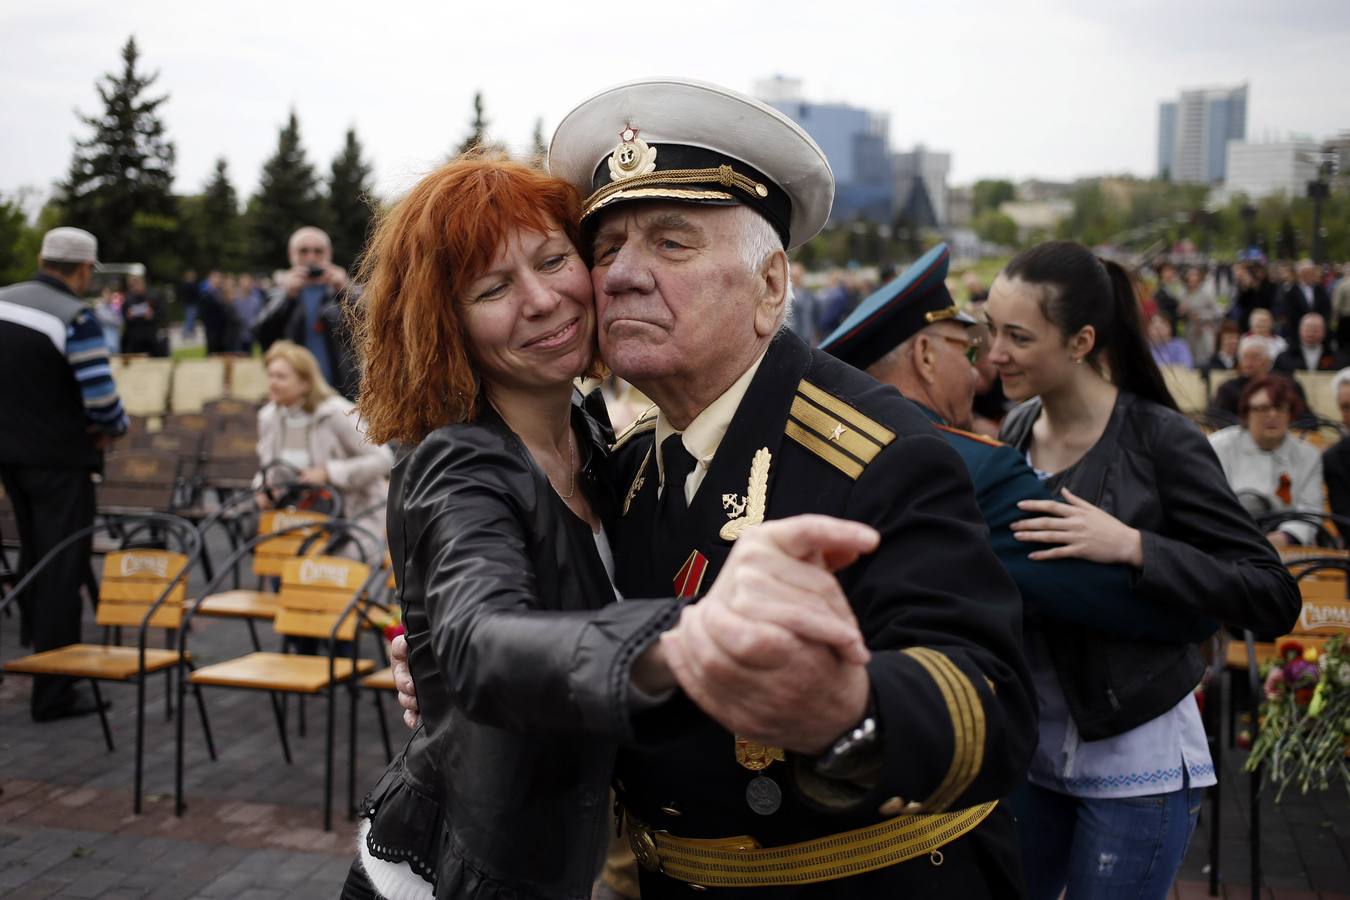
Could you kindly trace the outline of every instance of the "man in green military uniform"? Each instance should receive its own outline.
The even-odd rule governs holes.
[[[950,252],[939,243],[898,277],[865,299],[818,347],[892,386],[921,409],[961,457],[973,481],[977,503],[990,531],[991,546],[1020,589],[1026,615],[1066,621],[1136,638],[1175,642],[1181,635],[1198,642],[1213,632],[1215,623],[1177,608],[1134,596],[1128,567],[1102,565],[1076,559],[1030,560],[1031,548],[1017,540],[1009,525],[1028,516],[1017,506],[1022,501],[1052,499],[1050,494],[1018,451],[993,439],[965,430],[971,420],[977,374],[973,366],[979,346],[969,332],[977,321],[959,310],[946,287]]]
[[[643,898],[688,897],[692,889],[729,897],[1016,897],[1022,893],[1013,823],[998,801],[1020,781],[1035,739],[1034,705],[1020,646],[1021,608],[1015,586],[993,553],[963,462],[914,404],[782,329],[790,298],[786,250],[810,238],[828,218],[833,182],[820,149],[789,120],[754,100],[712,86],[671,79],[624,85],[586,101],[563,120],[552,142],[549,166],[583,192],[583,230],[591,237],[601,349],[610,367],[658,403],[616,445],[624,508],[613,530],[617,586],[627,598],[679,595],[695,600],[657,646],[678,690],[635,715],[636,742],[620,751],[615,784],[641,864]],[[756,602],[775,593],[774,577],[730,587],[716,577],[730,555],[760,553],[755,525],[809,512],[870,524],[881,536],[876,551],[836,572],[848,605],[841,614],[871,652],[861,657],[798,638],[785,606]],[[780,583],[797,584],[835,562],[806,552],[782,565]]]

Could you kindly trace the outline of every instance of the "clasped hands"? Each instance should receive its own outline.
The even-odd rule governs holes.
[[[678,623],[634,667],[634,685],[647,690],[678,685],[701,709],[737,736],[809,755],[819,754],[865,715],[870,688],[865,665],[870,657],[850,604],[834,574],[877,546],[880,536],[869,526],[819,515],[805,515],[758,525],[741,535],[706,598],[683,609]]]
[[[739,737],[809,755],[817,755],[865,715],[871,689],[865,665],[870,657],[850,604],[833,574],[876,548],[880,536],[870,526],[820,515],[804,515],[762,524],[743,533],[706,597],[683,608],[678,623],[634,663],[633,684],[644,692],[656,694],[677,686],[709,715]],[[406,640],[399,635],[390,647],[393,670],[406,725],[415,727],[418,710],[414,684],[408,671]]]

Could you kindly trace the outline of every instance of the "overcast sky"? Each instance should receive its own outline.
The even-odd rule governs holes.
[[[1350,4],[1347,0],[1115,0],[1105,3],[1035,0],[1020,2],[853,0],[538,2],[534,0],[389,0],[354,3],[283,0],[188,3],[153,0],[10,2],[0,7],[0,124],[0,192],[31,186],[43,191],[66,172],[74,137],[87,134],[74,113],[98,110],[94,84],[101,74],[120,69],[119,48],[134,33],[147,69],[161,72],[157,89],[171,95],[161,110],[178,152],[176,191],[200,191],[217,157],[226,157],[240,194],[250,194],[290,107],[296,109],[310,160],[324,172],[353,124],[374,165],[380,194],[395,194],[444,157],[466,135],[474,90],[483,90],[492,132],[515,148],[526,150],[537,118],[547,134],[576,102],[613,83],[647,75],[686,75],[750,92],[755,80],[776,74],[800,78],[808,100],[843,101],[889,113],[893,149],[920,143],[953,153],[952,183],[992,177],[1064,179],[1098,173],[1154,174],[1158,103],[1183,87],[1250,83],[1248,138],[1330,135],[1350,128]]]

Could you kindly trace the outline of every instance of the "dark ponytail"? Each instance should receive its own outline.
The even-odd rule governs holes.
[[[1101,372],[1104,358],[1112,383],[1121,389],[1174,410],[1178,408],[1167,387],[1146,340],[1133,278],[1118,262],[1099,259],[1086,246],[1070,241],[1044,242],[1017,255],[1004,270],[1003,276],[1041,289],[1041,313],[1068,337],[1090,324],[1095,330],[1095,343],[1086,360]]]

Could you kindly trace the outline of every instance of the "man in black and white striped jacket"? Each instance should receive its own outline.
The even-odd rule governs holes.
[[[97,263],[97,242],[93,235],[78,228],[60,227],[45,233],[39,257],[39,271],[32,280],[0,289],[0,479],[14,509],[22,545],[21,569],[26,571],[64,538],[94,523],[95,499],[91,475],[101,468],[103,449],[128,428],[127,418],[111,374],[107,344],[93,312],[81,299]],[[90,541],[86,538],[66,551],[68,558],[51,566],[20,596],[22,635],[39,652],[81,641],[80,586],[89,567]],[[78,694],[69,679],[50,676],[35,676],[30,707],[34,720],[43,721],[96,711],[93,699]]]

